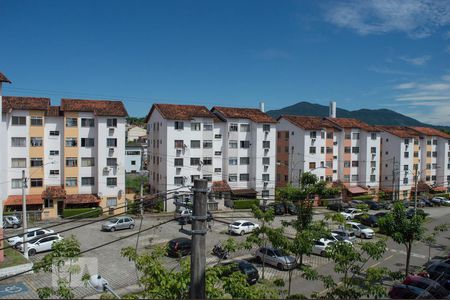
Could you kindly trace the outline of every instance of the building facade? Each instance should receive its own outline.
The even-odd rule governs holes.
[[[147,135],[147,132],[145,128],[139,127],[140,126],[130,125],[132,126],[128,126],[126,130],[126,141],[129,142],[135,142],[141,138],[144,137],[144,139]]]
[[[141,171],[143,158],[143,153],[141,145],[138,143],[127,143],[125,147],[125,169],[126,173],[138,173]]]

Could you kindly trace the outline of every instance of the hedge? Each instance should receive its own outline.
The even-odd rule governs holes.
[[[64,218],[68,218],[70,217],[76,219],[86,218],[93,217],[97,217],[101,215],[103,210],[99,207],[96,207],[92,208],[67,208],[63,210],[63,216]]]
[[[233,203],[233,208],[236,209],[249,209],[253,207],[254,205],[258,206],[259,204],[259,200],[257,199],[243,199],[239,200],[234,200]]]
[[[372,195],[362,195],[360,196],[356,196],[352,197],[352,200],[371,200],[375,197]]]
[[[450,198],[450,193],[439,193],[435,194],[431,194],[432,197],[439,197]]]

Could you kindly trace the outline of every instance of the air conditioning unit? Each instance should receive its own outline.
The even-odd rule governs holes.
[[[316,138],[312,138],[311,141],[313,144],[316,140]]]
[[[112,132],[114,132],[115,127],[114,129],[114,127],[109,127],[109,131]]]
[[[264,164],[264,167],[267,168],[270,166],[268,164]]]
[[[269,133],[269,131],[265,131],[265,135],[268,135]]]
[[[182,154],[182,150],[181,149],[177,149],[176,152],[177,155],[181,155]]]
[[[268,182],[266,181],[265,180],[263,184],[265,188],[266,187],[268,186]]]
[[[110,153],[111,152],[114,152],[114,148],[109,148]]]

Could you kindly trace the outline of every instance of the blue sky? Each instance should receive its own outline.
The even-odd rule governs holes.
[[[48,96],[57,104],[60,98],[115,99],[123,100],[131,116],[144,116],[154,102],[236,106],[258,106],[259,101],[264,100],[268,109],[276,109],[302,101],[324,104],[336,99],[339,107],[348,109],[369,108],[389,108],[428,123],[450,125],[450,1],[371,0],[365,1],[266,1],[262,0],[194,1],[183,0],[175,1],[81,1],[29,1],[1,0],[0,5],[0,18],[2,25],[0,44],[0,70],[14,83],[5,87],[4,95]]]

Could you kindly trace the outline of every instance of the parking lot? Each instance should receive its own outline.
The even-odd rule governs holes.
[[[100,248],[88,252],[82,255],[96,260],[98,267],[98,273],[108,280],[110,285],[114,290],[136,284],[137,280],[137,274],[134,264],[121,256],[120,251],[123,247],[136,246],[138,235],[124,238],[131,234],[137,233],[140,226],[140,219],[136,219],[136,227],[132,230],[124,230],[113,232],[102,232],[100,229],[102,222],[95,223],[86,225],[87,221],[77,221],[52,228],[57,232],[70,228],[74,228],[60,234],[65,237],[73,235],[79,240],[83,251],[105,244],[119,238],[123,239]],[[206,235],[207,265],[215,265],[219,259],[210,253],[215,244],[230,237],[227,233],[228,223],[241,219],[253,220],[248,212],[227,213],[215,214],[216,219],[213,223],[210,232]],[[166,224],[144,231],[139,236],[138,247],[139,251],[149,251],[152,245],[163,245],[173,238],[186,236],[178,231],[181,227],[175,220]],[[51,274],[28,274],[6,280],[1,283],[24,283],[29,287],[26,292],[13,295],[9,298],[37,298],[36,289],[51,285]],[[405,253],[403,247],[389,240],[387,251],[382,259],[371,264],[385,266],[393,270],[401,269],[405,259]],[[300,278],[300,272],[296,270],[293,273],[293,293],[303,293],[307,295],[311,292],[323,289],[321,282],[307,281]],[[426,208],[425,211],[430,214],[427,227],[431,228],[448,220],[450,215],[450,207],[442,207],[440,208]],[[333,266],[327,258],[313,255],[304,259],[306,263],[326,274],[333,274]],[[428,249],[423,243],[417,243],[413,250],[411,265],[419,267],[427,261]],[[173,216],[146,215],[142,222],[142,229],[144,230],[165,221],[169,221]],[[432,255],[440,255],[449,248],[449,235],[446,233],[439,237],[438,242],[442,247],[432,249]],[[266,278],[282,278],[287,280],[288,272],[266,267]],[[75,289],[76,297],[83,297],[97,293],[86,286]],[[240,250],[232,254],[232,258],[251,259],[253,251],[245,250]],[[167,268],[175,268],[179,265],[177,259],[165,258]],[[323,209],[317,209],[314,216],[315,219],[322,219],[329,210]],[[281,226],[281,221],[293,219],[293,216],[277,217],[274,223],[275,227]],[[11,228],[5,231],[5,236],[20,232]],[[40,253],[30,259],[36,261],[42,258],[46,253]],[[246,236],[232,236],[238,241],[244,240]],[[57,224],[42,224],[41,227],[52,226]],[[262,269],[257,263],[256,268]]]

